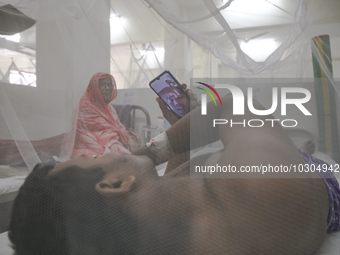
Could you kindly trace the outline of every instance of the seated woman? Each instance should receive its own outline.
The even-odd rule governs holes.
[[[213,118],[229,119],[232,115],[232,98],[227,96],[223,100],[223,107],[208,103],[209,115],[201,116],[199,107],[182,118],[153,142],[137,151],[137,155],[109,154],[96,158],[84,156],[56,165],[37,166],[26,180],[14,204],[9,234],[17,255],[44,254],[54,255],[67,254],[109,255],[114,254],[182,254],[207,254],[218,255],[222,254],[245,255],[250,254],[275,255],[310,255],[315,253],[324,240],[326,233],[340,229],[339,209],[340,191],[338,184],[331,174],[327,177],[322,173],[302,173],[304,178],[295,178],[294,173],[287,173],[285,178],[234,178],[189,178],[190,165],[232,165],[239,169],[243,166],[266,164],[276,165],[306,164],[304,158],[279,125],[273,127],[269,124],[255,129],[223,125],[212,127]],[[157,176],[154,165],[161,163],[176,155],[220,139],[225,147],[207,158],[187,161],[173,169],[161,178]],[[249,111],[243,117],[247,120],[255,117]],[[313,157],[308,157],[308,162],[313,162]],[[190,129],[190,125],[200,127]],[[262,106],[255,104],[257,110]]]
[[[104,73],[96,73],[91,79],[84,96],[80,99],[76,132],[76,136],[73,150],[72,157],[77,157],[83,154],[91,156],[99,156],[109,152],[122,153],[130,154],[128,147],[128,140],[135,139],[136,136],[131,132],[127,131],[123,124],[120,121],[115,109],[109,104],[117,95],[117,90],[115,81],[112,75]]]

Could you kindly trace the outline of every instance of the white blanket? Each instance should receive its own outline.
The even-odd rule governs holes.
[[[25,179],[29,173],[28,169],[26,168],[15,168],[8,166],[0,165],[0,195],[14,192],[18,191],[21,186],[24,182]]]

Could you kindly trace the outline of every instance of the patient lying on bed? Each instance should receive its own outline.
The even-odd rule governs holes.
[[[232,98],[227,96],[223,100],[223,108],[209,103],[207,109],[210,115],[202,116],[199,109],[194,110],[179,120],[163,134],[163,139],[142,148],[135,155],[121,154],[107,154],[98,158],[83,156],[57,165],[37,166],[30,175],[21,189],[14,205],[9,235],[17,254],[60,254],[156,254],[213,254],[309,255],[315,253],[322,243],[326,235],[329,210],[329,200],[325,184],[316,173],[305,173],[304,178],[296,178],[288,173],[288,178],[239,178],[197,179],[188,177],[190,164],[197,163],[188,161],[169,171],[163,178],[157,176],[154,165],[167,161],[170,157],[221,139],[225,148],[198,163],[210,166],[215,164],[224,165],[232,164],[238,168],[242,165],[252,165],[269,164],[274,165],[307,164],[301,154],[279,125],[272,128],[269,124],[257,129],[227,127],[227,125],[212,126],[212,120],[217,118],[228,119],[232,116]],[[244,116],[245,120],[255,118],[249,111]],[[190,131],[190,124],[201,127]],[[254,102],[254,106],[259,110],[260,106]]]
[[[112,75],[104,73],[96,73],[91,79],[85,94],[81,99],[79,105],[79,110],[77,124],[76,137],[72,157],[77,157],[83,154],[91,156],[99,156],[109,152],[122,153],[130,154],[129,145],[137,138],[135,134],[126,130],[124,126],[120,121],[116,112],[113,107],[109,104],[117,95],[117,89],[115,81]]]

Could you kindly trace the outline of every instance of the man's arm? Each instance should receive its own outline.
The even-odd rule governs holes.
[[[219,135],[214,128],[212,124],[213,123],[213,119],[220,118],[222,110],[222,106],[215,106],[214,101],[207,104],[209,115],[201,115],[201,107],[197,107],[172,125],[169,129],[165,131],[173,151],[175,155],[183,154],[182,158],[188,159],[188,153],[190,150],[219,140]],[[136,155],[147,155],[153,160],[156,165],[167,161],[171,158],[166,156],[162,159],[158,158],[145,146],[132,153]],[[222,100],[223,107],[230,107],[232,98],[229,96],[225,96]],[[174,164],[179,165],[180,161]]]

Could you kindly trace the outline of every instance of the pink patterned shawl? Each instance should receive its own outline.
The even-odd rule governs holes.
[[[117,97],[117,90],[115,80],[110,74],[102,73],[96,73],[91,79],[84,96],[80,99],[76,132],[76,136],[73,150],[72,157],[77,157],[83,154],[91,156],[98,155],[96,156],[102,155],[108,152],[125,153],[131,153],[122,144],[127,144],[127,140],[125,136],[128,132],[120,121],[116,112],[110,104],[105,102],[99,87],[99,79],[111,77],[113,86],[112,95],[110,101]]]

